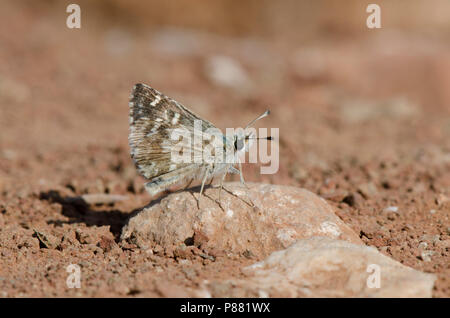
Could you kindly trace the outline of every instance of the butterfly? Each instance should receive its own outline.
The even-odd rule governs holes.
[[[242,172],[242,165],[240,157],[246,152],[248,152],[252,142],[256,139],[254,131],[247,131],[256,121],[267,116],[271,112],[267,111],[249,123],[244,129],[238,130],[231,136],[225,136],[210,122],[201,118],[193,112],[175,100],[144,84],[140,83],[134,86],[129,100],[129,144],[131,151],[131,156],[139,173],[150,181],[145,184],[145,188],[150,195],[154,196],[174,185],[183,183],[189,185],[195,180],[201,180],[200,196],[202,195],[206,181],[220,175],[219,203],[224,180],[228,173],[240,174],[241,183],[247,187]],[[209,160],[202,160],[206,152],[205,147],[212,144],[216,145],[210,153]],[[173,160],[182,150],[188,153],[187,160]],[[197,136],[201,136],[201,141],[193,144],[191,136]],[[181,132],[188,136],[184,136],[187,142],[182,143],[179,137]],[[270,136],[263,139],[271,140]],[[237,163],[239,170],[234,167]]]

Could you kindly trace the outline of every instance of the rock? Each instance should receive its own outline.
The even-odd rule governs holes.
[[[419,112],[419,108],[409,100],[402,97],[399,97],[380,101],[358,100],[346,100],[342,102],[339,108],[339,115],[343,121],[349,124],[361,123],[384,119],[405,119],[415,117]]]
[[[428,246],[429,245],[425,242],[420,242],[418,248],[421,249],[425,250]]]
[[[298,241],[286,249],[274,252],[264,260],[244,268],[243,272],[247,277],[243,279],[210,282],[208,287],[212,292],[212,297],[257,297],[262,294],[272,297],[431,297],[436,275],[423,273],[403,265],[378,252],[375,248],[351,243],[326,237],[314,237]],[[380,273],[378,286],[376,273]]]
[[[154,286],[157,292],[161,297],[168,298],[185,298],[190,297],[190,294],[188,289],[182,288],[181,289],[179,285],[173,283],[163,282],[165,283],[160,283]]]
[[[207,59],[205,63],[205,74],[210,81],[215,84],[219,86],[227,87],[235,89],[239,91],[245,90],[250,90],[252,86],[251,81],[247,73],[243,67],[239,64],[237,60],[227,56],[218,56],[212,56]]]
[[[60,242],[60,240],[52,234],[41,231],[34,229],[33,228],[34,234],[38,239],[41,245],[46,248],[53,249],[57,248]]]
[[[438,205],[439,206],[444,205],[445,203],[450,201],[450,198],[449,197],[442,193],[441,192],[437,198],[436,197],[436,202]]]
[[[383,211],[383,212],[390,213],[388,212],[397,213],[398,211],[398,207],[396,206],[388,206],[390,207],[386,207]]]
[[[112,204],[126,200],[127,200],[127,196],[114,194],[101,193],[97,193],[95,194],[85,194],[81,196],[81,199],[88,204],[92,205],[99,204]]]
[[[102,235],[99,242],[97,244],[98,247],[101,248],[104,252],[108,252],[112,250],[112,248],[116,245],[114,240],[103,235]]]
[[[440,239],[440,235],[439,235],[426,234],[422,235],[420,239],[422,240],[420,241],[426,241],[432,243],[438,242]]]
[[[89,231],[83,228],[77,228],[75,231],[75,236],[79,243],[84,244],[89,244],[100,245],[100,241],[105,241],[103,240],[108,239],[114,241],[114,238],[111,233],[108,226],[101,226],[97,227],[92,227]]]
[[[370,183],[364,183],[359,185],[358,187],[358,191],[362,194],[365,199],[368,199],[373,197],[377,195],[378,191],[374,183],[372,182],[368,182]]]
[[[431,261],[431,256],[435,255],[434,254],[434,251],[429,251],[428,250],[421,252],[421,253],[419,257],[422,261],[429,262]]]
[[[322,194],[321,192],[321,196],[326,199],[329,200],[336,202],[342,202],[344,198],[345,198],[349,195],[348,191],[344,190],[332,190],[334,191],[324,193]]]
[[[361,194],[357,193],[359,192],[355,192],[349,194],[342,199],[342,201],[352,207],[359,208],[361,208],[363,205],[364,199]]]
[[[222,190],[221,206],[215,201],[218,196],[219,189],[210,187],[205,190],[205,194],[199,198],[199,209],[195,197],[200,196],[197,189],[192,193],[186,191],[171,194],[158,201],[153,202],[132,216],[122,230],[121,239],[134,244],[141,248],[159,245],[167,249],[173,246],[177,247],[182,244],[193,245],[205,251],[224,251],[229,255],[240,255],[260,258],[268,255],[274,251],[286,248],[297,240],[314,236],[326,236],[331,238],[345,240],[357,244],[363,244],[358,236],[334,214],[333,209],[325,200],[307,190],[294,187],[263,184],[249,184],[250,190],[246,189],[238,182],[225,184],[226,191]],[[251,206],[249,199],[254,203],[255,207]]]

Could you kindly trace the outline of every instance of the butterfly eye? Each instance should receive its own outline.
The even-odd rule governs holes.
[[[234,145],[236,151],[240,151],[244,146],[244,140],[243,138],[237,139],[239,138],[235,138]]]

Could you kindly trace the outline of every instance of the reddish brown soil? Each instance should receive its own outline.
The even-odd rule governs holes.
[[[450,226],[450,49],[448,38],[381,31],[348,39],[301,42],[266,39],[246,39],[194,33],[195,41],[189,38],[185,50],[164,48],[156,37],[161,31],[155,28],[139,29],[118,26],[106,19],[87,18],[80,31],[65,28],[65,9],[51,10],[46,6],[27,6],[9,0],[0,11],[0,216],[0,297],[37,296],[184,296],[187,288],[198,288],[204,280],[240,276],[239,267],[256,261],[247,257],[207,259],[197,253],[185,262],[169,251],[157,250],[151,253],[120,244],[120,229],[132,211],[147,204],[151,199],[143,189],[144,180],[138,176],[130,158],[128,146],[128,96],[134,83],[145,82],[177,99],[221,128],[241,126],[270,106],[272,113],[259,127],[280,127],[280,169],[276,175],[260,175],[257,166],[245,165],[246,180],[300,186],[324,197],[337,208],[337,215],[358,233],[363,241],[404,264],[419,270],[437,274],[434,297],[450,297],[449,238]],[[228,55],[243,66],[253,84],[252,89],[242,91],[213,85],[204,72],[205,61],[214,54]],[[73,199],[81,194],[125,194],[129,199],[115,204],[87,206]],[[80,265],[82,270],[82,289],[68,289],[66,267],[71,263]],[[385,210],[393,205],[398,211]]]

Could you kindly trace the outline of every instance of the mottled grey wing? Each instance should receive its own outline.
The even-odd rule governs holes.
[[[202,131],[214,126],[209,122],[200,118],[181,104],[150,87],[144,84],[136,84],[131,94],[129,103],[130,109],[129,117],[130,123],[129,143],[131,150],[131,155],[140,174],[146,178],[151,180],[154,184],[159,184],[163,187],[172,184],[177,183],[190,174],[195,174],[200,166],[192,163],[174,163],[171,159],[171,152],[173,147],[177,141],[171,140],[170,132],[176,128],[183,128],[193,132],[194,120],[202,120]]]

